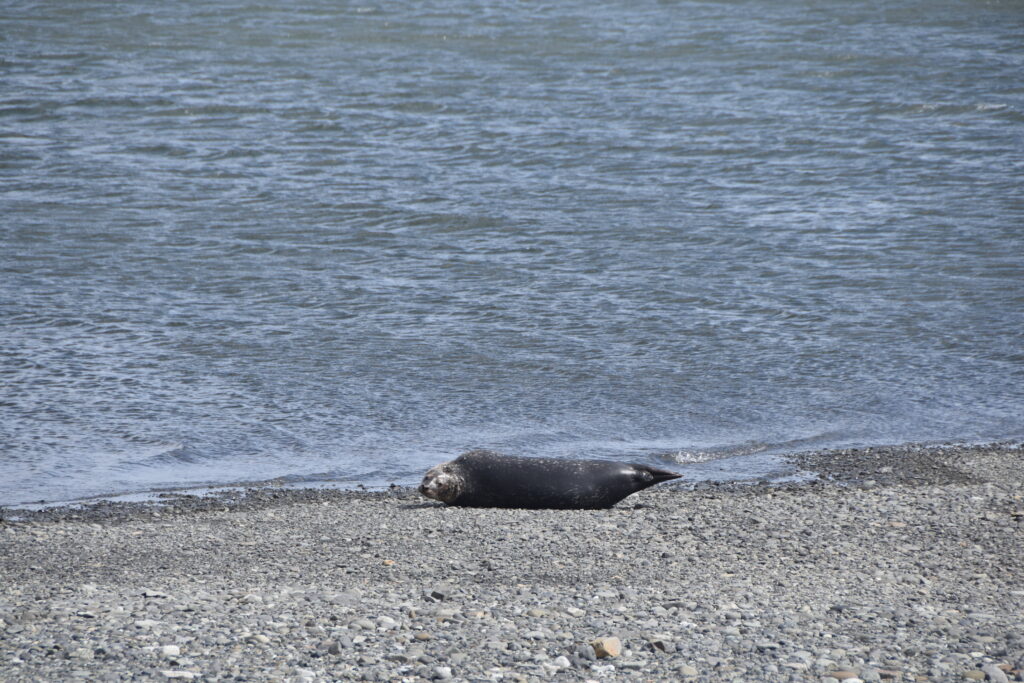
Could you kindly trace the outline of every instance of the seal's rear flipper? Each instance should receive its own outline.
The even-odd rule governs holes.
[[[634,465],[639,472],[647,484],[651,485],[680,478],[684,476],[674,472],[645,465]]]

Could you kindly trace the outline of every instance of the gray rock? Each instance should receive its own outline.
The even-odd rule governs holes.
[[[994,683],[1009,683],[1009,680],[1005,672],[1000,669],[993,663],[988,663],[983,666],[981,670],[985,674],[986,680],[991,681]]]
[[[449,585],[440,584],[427,589],[424,593],[425,598],[429,601],[437,602],[449,599],[452,595],[452,589]]]

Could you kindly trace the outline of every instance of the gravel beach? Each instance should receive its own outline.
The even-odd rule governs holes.
[[[110,503],[23,513],[0,522],[0,681],[126,680],[615,681],[894,681],[1024,680],[1024,449],[1017,445],[882,448],[795,454],[790,460],[812,475],[803,484],[672,484],[642,492],[605,511],[533,511],[446,508],[404,488],[381,492],[262,488],[206,497],[169,495],[160,504]]]

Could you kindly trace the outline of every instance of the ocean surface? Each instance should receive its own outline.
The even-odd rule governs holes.
[[[527,455],[632,459],[675,467],[691,477],[786,477],[774,454],[803,449],[920,442],[1024,439],[1024,6],[1018,1],[903,0],[855,2],[763,0],[584,2],[356,1],[7,2],[0,9],[0,504],[269,479],[344,485],[415,484],[426,468],[474,446]]]

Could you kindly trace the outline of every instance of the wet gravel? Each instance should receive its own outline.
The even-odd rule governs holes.
[[[167,495],[159,504],[111,503],[26,513],[0,523],[0,681],[75,680],[180,680],[732,681],[1024,680],[1024,450],[1015,445],[888,448],[794,454],[790,459],[811,476],[802,484],[667,486],[636,494],[609,511],[536,511],[445,508],[406,488],[370,493],[309,489],[251,489],[209,497]]]

